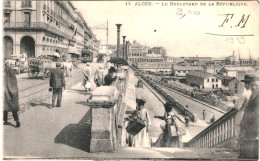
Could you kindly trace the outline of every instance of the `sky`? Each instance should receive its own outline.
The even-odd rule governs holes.
[[[259,5],[255,2],[231,1],[235,4],[239,4],[244,6],[224,6],[220,3],[207,1],[166,1],[162,2],[158,1],[150,1],[148,5],[152,4],[152,6],[139,5],[134,1],[73,1],[74,6],[79,10],[90,27],[94,27],[101,24],[106,24],[108,19],[109,35],[108,40],[109,44],[116,44],[117,38],[117,29],[115,24],[122,24],[121,31],[121,35],[131,42],[135,40],[141,44],[150,47],[160,46],[165,48],[168,56],[180,57],[184,56],[200,56],[223,57],[231,55],[235,52],[237,58],[240,52],[240,58],[249,58],[249,51],[252,58],[259,58]],[[102,43],[106,45],[106,30],[92,29],[93,32]],[[226,14],[234,14],[229,16],[226,22]],[[239,25],[239,23],[244,14],[244,19]],[[190,3],[194,3],[194,6],[187,6]],[[186,2],[186,6],[179,6]],[[168,3],[166,6],[161,3]],[[122,44],[122,37],[119,40]],[[224,23],[224,26],[218,27]],[[144,2],[139,0],[139,3]]]

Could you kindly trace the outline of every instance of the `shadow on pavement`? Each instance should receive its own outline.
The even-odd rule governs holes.
[[[67,92],[76,93],[84,94],[85,92],[85,90],[84,89],[80,90],[82,89],[71,89],[67,90]]]
[[[49,103],[42,103],[44,102],[40,103],[31,102],[30,104],[32,107],[37,106],[44,106],[48,108],[50,108],[51,104]]]
[[[84,151],[89,152],[90,152],[90,148],[91,130],[91,108],[78,123],[79,124],[70,124],[63,128],[60,132],[55,138],[55,143],[59,143],[67,145]]]
[[[76,102],[76,104],[80,104],[85,106],[89,106],[87,103],[87,101],[86,101],[80,101]],[[87,98],[85,99],[87,100]]]

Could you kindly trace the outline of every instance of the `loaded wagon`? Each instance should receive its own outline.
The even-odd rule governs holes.
[[[56,68],[56,63],[52,58],[48,57],[41,57],[37,58],[30,58],[28,62],[29,66],[28,70],[28,74],[29,78],[36,78],[40,75],[42,75],[42,78],[45,79],[49,78],[50,77],[50,73],[52,69]]]

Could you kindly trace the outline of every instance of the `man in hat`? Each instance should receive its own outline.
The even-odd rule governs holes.
[[[259,138],[259,77],[255,75],[245,75],[244,80],[241,81],[245,83],[245,93],[250,93],[249,94],[248,96],[245,94],[245,100],[241,108],[242,110],[244,107],[244,113],[242,119],[240,123],[240,129],[239,133],[238,142],[240,150],[240,154],[239,158],[248,159],[258,159]]]
[[[51,88],[52,88],[53,93],[52,98],[52,105],[49,107],[52,108],[55,106],[55,103],[57,97],[57,102],[56,107],[61,107],[62,93],[62,88],[66,89],[65,88],[66,84],[65,82],[63,69],[62,71],[61,67],[61,63],[59,62],[57,62],[56,65],[56,69],[52,70],[50,75],[50,79],[49,83]]]
[[[116,79],[116,71],[114,67],[110,67],[110,68],[107,75],[105,76],[104,81],[106,86],[108,86],[112,84]]]

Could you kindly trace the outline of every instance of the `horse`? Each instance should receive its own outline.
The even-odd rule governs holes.
[[[62,68],[65,72],[65,76],[68,77],[72,77],[73,71],[73,63],[71,62],[63,62],[62,64]]]

